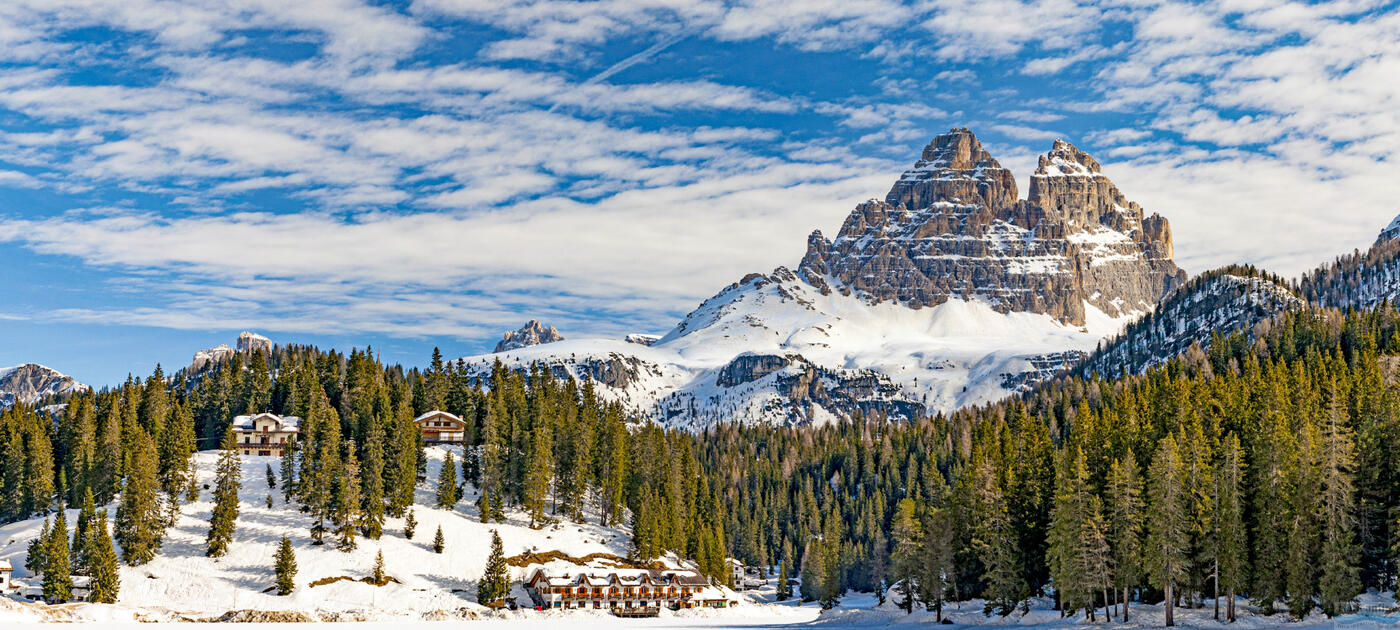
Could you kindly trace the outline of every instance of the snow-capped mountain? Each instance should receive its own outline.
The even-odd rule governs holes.
[[[565,339],[554,327],[544,325],[536,320],[531,320],[518,330],[506,332],[496,346],[494,352],[501,352],[531,346],[561,341]]]
[[[7,408],[17,403],[32,404],[47,396],[67,394],[87,390],[88,386],[79,382],[72,377],[42,365],[30,363],[14,367],[0,368],[0,408]]]
[[[1304,300],[1281,278],[1248,267],[1231,266],[1201,274],[1166,296],[1154,311],[1128,326],[1122,334],[1108,341],[1076,368],[1076,372],[1086,375],[1095,372],[1108,378],[1123,373],[1140,373],[1151,367],[1165,362],[1183,353],[1195,343],[1207,347],[1213,334],[1250,333],[1258,323],[1281,313],[1304,306]]]
[[[560,376],[594,379],[601,394],[667,425],[700,428],[719,422],[814,423],[858,412],[902,418],[996,400],[1043,379],[1093,350],[1100,341],[1154,306],[1160,297],[1186,279],[1173,262],[1168,221],[1125,199],[1091,157],[1066,142],[1056,141],[1031,179],[1030,199],[1019,199],[1014,177],[984,150],[971,131],[960,127],[934,139],[883,199],[859,204],[832,241],[815,231],[797,271],[781,267],[768,274],[751,274],[707,300],[649,347],[622,340],[578,339],[466,358],[476,370],[486,371],[496,358],[518,369],[539,361]]]

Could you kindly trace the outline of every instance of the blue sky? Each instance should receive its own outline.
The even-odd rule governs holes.
[[[1038,155],[1060,136],[1093,153],[1127,196],[1172,221],[1178,262],[1193,273],[1231,262],[1252,262],[1291,276],[1368,242],[1400,209],[1400,13],[1395,2],[1282,3],[1246,0],[1214,4],[1061,0],[781,1],[323,0],[11,0],[0,8],[0,364],[41,362],[98,385],[188,362],[192,353],[251,329],[282,341],[379,348],[389,360],[421,365],[435,344],[451,357],[487,351],[503,331],[536,317],[573,336],[663,332],[690,308],[743,274],[798,262],[811,229],[833,233],[855,202],[882,194],[931,137],[953,126],[970,126],[1024,185]]]

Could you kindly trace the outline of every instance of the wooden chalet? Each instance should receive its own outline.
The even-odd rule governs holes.
[[[232,422],[236,445],[241,455],[281,456],[289,443],[295,440],[299,432],[300,419],[292,416],[281,416],[270,413],[236,416]]]
[[[414,419],[414,423],[422,433],[424,444],[460,444],[465,441],[466,431],[466,422],[456,415],[441,410],[433,410],[425,413]]]
[[[590,609],[607,610],[622,616],[652,616],[662,608],[675,609],[706,607],[727,607],[737,603],[729,599],[726,592],[695,571],[675,569],[652,570],[638,569],[620,569],[606,572],[596,571],[569,572],[565,571],[550,571],[542,568],[535,571],[523,585],[538,609]]]

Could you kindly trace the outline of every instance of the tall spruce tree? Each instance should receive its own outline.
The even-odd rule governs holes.
[[[1226,619],[1231,622],[1236,620],[1235,595],[1243,587],[1248,576],[1248,545],[1244,511],[1243,484],[1243,453],[1238,437],[1231,433],[1222,444],[1220,463],[1217,468],[1215,555],[1218,561],[1217,573],[1219,590],[1223,590],[1226,598]],[[1215,617],[1219,618],[1218,592]]]
[[[330,517],[333,524],[337,550],[348,552],[356,548],[357,544],[356,540],[361,521],[360,513],[362,505],[359,464],[354,442],[348,442],[341,472],[333,482]]]
[[[437,507],[441,509],[453,509],[460,498],[459,489],[457,482],[456,466],[451,451],[446,456],[440,469],[437,491]]]
[[[995,466],[989,455],[973,455],[977,461],[973,473],[973,534],[971,545],[984,568],[982,578],[986,603],[986,614],[996,613],[1005,616],[1013,612],[1024,596],[1025,588],[1023,568],[1016,553],[1017,545],[1003,493],[997,480]]]
[[[443,553],[445,546],[445,540],[441,526],[438,526],[435,533],[432,543],[433,551],[438,554]]]
[[[51,602],[65,602],[72,598],[71,557],[64,510],[60,506],[47,542],[44,554],[45,564],[42,577],[42,593],[45,600]]]
[[[225,433],[221,445],[221,453],[216,469],[214,496],[214,504],[210,520],[210,526],[206,539],[206,555],[210,557],[222,557],[226,552],[232,540],[239,509],[239,493],[242,487],[241,464],[233,431],[231,427]]]
[[[1144,507],[1141,482],[1135,457],[1130,448],[1121,461],[1116,459],[1111,463],[1107,490],[1109,543],[1112,551],[1116,587],[1121,590],[1122,612],[1121,619],[1125,624],[1129,618],[1129,590],[1141,583],[1144,570],[1143,559],[1144,550],[1142,544]]]
[[[382,443],[384,439],[382,430],[375,424],[365,445],[365,457],[361,468],[362,484],[361,530],[367,539],[378,540],[382,535],[386,509],[383,474],[384,468]]]
[[[478,602],[484,605],[500,600],[508,594],[510,586],[509,570],[504,555],[502,542],[496,530],[492,530],[491,550],[482,577],[478,583]]]
[[[166,523],[162,508],[157,475],[158,464],[154,444],[144,430],[134,429],[130,471],[127,475],[119,506],[116,513],[116,539],[122,549],[122,559],[131,566],[137,566],[147,563],[155,557],[160,547]]]
[[[919,596],[927,608],[935,612],[935,621],[939,623],[943,621],[942,613],[956,573],[954,563],[954,525],[949,509],[942,507],[931,507],[925,517],[924,540],[920,553],[922,561],[919,574]]]
[[[1185,490],[1182,477],[1182,464],[1175,439],[1169,434],[1161,439],[1151,466],[1148,488],[1147,519],[1146,567],[1150,583],[1164,592],[1165,626],[1174,626],[1175,587],[1185,576],[1188,562],[1189,526],[1187,519]]]
[[[923,558],[920,552],[924,534],[917,513],[916,505],[913,499],[905,498],[900,501],[896,508],[891,528],[894,539],[894,549],[892,553],[892,577],[897,593],[895,603],[909,614],[913,611],[920,585],[920,571]]]
[[[1321,559],[1319,590],[1323,611],[1330,617],[1351,611],[1356,597],[1362,592],[1359,575],[1360,551],[1355,540],[1356,525],[1353,474],[1355,467],[1354,446],[1350,429],[1346,426],[1339,394],[1334,382],[1325,419],[1320,461]]]
[[[284,534],[281,539],[275,557],[275,570],[278,594],[287,596],[295,587],[295,578],[297,571],[297,567],[294,550],[289,537]]]
[[[116,603],[120,589],[120,575],[117,556],[113,541],[108,529],[108,512],[104,509],[96,512],[96,517],[88,527],[88,532],[84,540],[85,555],[91,580],[88,601],[99,603]]]

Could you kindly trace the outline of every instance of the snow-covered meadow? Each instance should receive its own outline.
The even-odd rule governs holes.
[[[533,531],[524,515],[508,512],[507,523],[481,524],[471,487],[453,511],[434,508],[437,476],[448,448],[430,448],[427,480],[419,484],[414,513],[418,522],[413,541],[403,537],[404,518],[389,518],[380,541],[360,538],[358,548],[346,554],[329,545],[313,546],[309,536],[310,516],[283,501],[280,489],[269,489],[264,471],[269,464],[277,471],[279,459],[244,455],[240,511],[233,543],[225,558],[205,558],[205,538],[213,505],[210,488],[202,488],[199,501],[185,505],[177,522],[169,529],[158,557],[144,566],[122,567],[120,601],[114,605],[71,604],[51,608],[0,597],[0,623],[56,617],[81,621],[175,621],[217,617],[231,610],[300,611],[328,618],[402,620],[469,618],[489,611],[476,603],[476,583],[487,562],[492,529],[499,531],[507,557],[528,551],[558,551],[576,557],[598,552],[626,556],[628,538],[624,530],[564,521]],[[35,582],[23,567],[29,541],[41,531],[43,518],[0,526],[0,556],[15,564],[15,580]],[[274,594],[273,556],[282,534],[290,535],[297,555],[297,588],[286,597]],[[379,587],[349,579],[312,588],[315,580],[345,576],[356,579],[370,575],[377,552],[383,551],[387,574],[399,581]],[[217,451],[196,454],[199,483],[212,487]],[[516,600],[527,606],[529,599],[518,583],[529,568],[511,568]],[[431,540],[441,526],[446,542],[443,554],[434,553]],[[76,522],[77,509],[68,510],[68,523]],[[460,449],[453,448],[455,461],[460,461]],[[270,493],[275,506],[265,506]],[[116,503],[106,507],[114,515]]]

